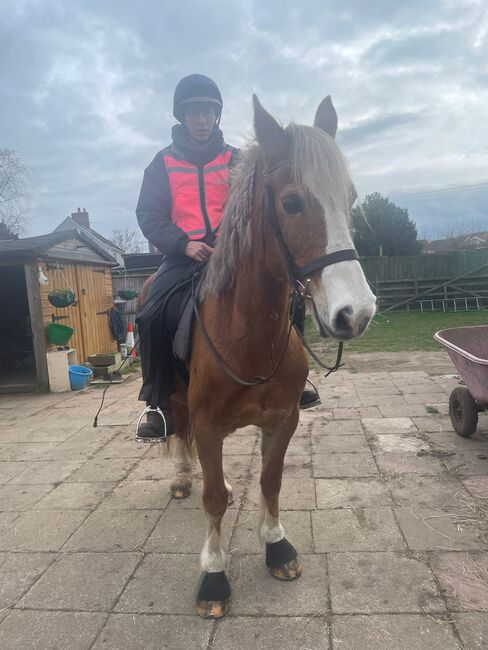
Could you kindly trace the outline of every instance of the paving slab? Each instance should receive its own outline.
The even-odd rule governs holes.
[[[436,475],[430,476],[404,475],[400,477],[388,479],[388,486],[396,505],[406,508],[410,507],[433,508],[458,512],[464,508],[472,501],[470,495],[460,480],[454,477],[445,477]]]
[[[422,417],[413,417],[412,420],[419,431],[427,433],[432,432],[437,432],[441,433],[445,432],[454,431],[449,417],[441,417],[434,415],[430,416]]]
[[[457,511],[449,511],[423,508],[416,506],[411,506],[406,508],[395,508],[394,511],[400,527],[410,549],[415,551],[464,550],[483,550],[488,548],[488,542],[484,542],[479,531],[473,525],[473,511],[467,507]]]
[[[28,484],[54,483],[64,481],[69,477],[79,468],[84,464],[81,459],[76,461],[38,461],[26,464],[26,468],[12,479],[10,483],[15,485]]]
[[[418,417],[423,416],[428,412],[425,405],[417,403],[413,404],[398,405],[382,404],[378,406],[382,416],[390,418],[401,418],[406,417],[410,418],[416,416]]]
[[[446,454],[445,463],[449,471],[459,476],[488,475],[488,452],[482,451],[474,451],[461,451],[443,452]]]
[[[432,558],[431,566],[444,592],[452,611],[477,611],[488,612],[488,552],[476,552],[462,553],[447,552],[435,554]]]
[[[201,573],[199,555],[183,554],[148,554],[144,558],[114,608],[115,612],[179,614],[195,615],[195,596],[198,580]]]
[[[312,448],[314,453],[356,453],[361,452],[365,453],[369,452],[369,447],[366,439],[364,435],[345,435],[341,434],[333,435],[333,434],[324,436],[319,433],[312,436]]]
[[[268,617],[264,616],[259,618],[240,616],[228,616],[219,625],[212,646],[212,650],[241,650],[246,647],[254,650],[324,650],[329,649],[327,620],[319,616],[313,617]]]
[[[411,418],[407,417],[389,418],[363,418],[362,421],[366,435],[409,433],[418,431]]]
[[[378,434],[370,437],[369,441],[374,451],[386,453],[415,452],[422,450],[430,450],[429,444],[419,435],[409,434],[400,434],[396,435],[384,434]]]
[[[106,496],[100,504],[100,509],[121,510],[129,510],[133,509],[138,510],[161,510],[165,509],[171,498],[170,489],[171,480],[167,479],[162,480],[136,481],[124,481]]]
[[[201,552],[206,538],[207,528],[207,520],[203,509],[195,510],[185,509],[183,510],[167,510],[163,513],[151,535],[144,545],[144,552],[173,553],[193,553],[197,554]],[[222,537],[222,545],[224,549],[228,550],[237,515],[237,510],[228,510],[224,516],[221,529]]]
[[[277,580],[271,577],[265,567],[264,557],[246,556],[233,556],[230,569],[231,585],[233,595],[232,612],[237,615],[247,615],[312,616],[327,612],[329,607],[328,588],[325,556],[301,554],[300,559],[303,571],[301,578],[291,582],[285,582]]]
[[[352,419],[344,420],[324,420],[314,423],[313,431],[315,436],[328,435],[363,435],[363,430],[360,419]]]
[[[0,625],[0,647],[10,650],[71,650],[89,650],[108,616],[100,613],[41,611],[24,610],[26,611],[13,611]]]
[[[347,419],[376,418],[382,416],[377,406],[370,406],[372,407],[367,407],[335,408],[332,410],[333,416],[335,420]]]
[[[426,439],[436,448],[449,451],[463,450],[472,451],[488,451],[488,436],[477,431],[471,436],[469,438],[465,438],[452,431],[446,431],[444,432],[432,432],[424,434]]]
[[[30,462],[0,462],[0,484],[4,484],[25,471],[31,464]]]
[[[298,479],[291,477],[284,476],[280,493],[280,508],[283,510],[309,510],[316,508],[314,479],[308,478],[304,478]],[[256,510],[260,508],[261,500],[261,489],[258,481],[254,480],[244,498],[244,509]]]
[[[260,555],[264,555],[264,549],[261,547],[258,536],[258,523],[259,515],[258,511],[249,511],[243,510],[239,514],[234,530],[230,549],[232,553],[241,555],[246,553]],[[313,552],[311,522],[311,513],[308,511],[280,511],[280,520],[285,531],[286,538],[290,541],[300,554]]]
[[[23,511],[32,507],[46,495],[50,493],[54,488],[56,484],[44,484],[40,485],[5,485],[0,488],[0,511]]]
[[[315,478],[354,477],[366,477],[374,475],[378,473],[378,471],[371,452],[361,452],[357,453],[313,454],[313,472]]]
[[[463,484],[473,496],[477,497],[481,499],[488,499],[488,476],[475,476],[462,479]]]
[[[157,615],[140,614],[135,615],[131,614],[112,614],[92,647],[92,650],[120,650],[124,648],[132,650],[207,650],[212,630],[212,624],[195,616]],[[212,646],[213,650],[217,648],[214,642]]]
[[[346,615],[334,615],[332,622],[332,635],[334,646],[346,650],[440,650],[461,650],[449,622],[437,616],[433,618],[428,616],[401,614],[384,614],[382,615],[360,615],[356,616]]]
[[[111,493],[116,484],[115,482],[103,482],[83,483],[63,483],[57,486],[33,506],[33,510],[94,510],[105,497],[107,495]],[[25,490],[25,485],[21,487]],[[42,486],[36,486],[37,489]]]
[[[129,472],[127,476],[127,480],[133,480],[137,481],[144,480],[152,480],[171,479],[174,475],[174,469],[173,462],[168,458],[154,457],[156,458],[143,458],[137,461],[133,468]],[[151,447],[155,447],[157,445],[151,445]]]
[[[56,553],[0,553],[0,609],[8,608],[15,604],[41,575],[42,575],[57,557]]]
[[[87,461],[76,471],[71,473],[67,481],[72,482],[116,482],[125,478],[134,465],[137,459],[133,458],[115,459],[106,459],[96,457]]]
[[[392,504],[387,485],[383,481],[373,478],[366,479],[350,478],[335,478],[331,479],[317,479],[315,482],[317,505],[318,509],[341,508],[368,507],[387,506]]]
[[[365,551],[401,551],[405,549],[405,544],[390,508],[383,507],[371,508],[358,507],[330,510],[323,510],[312,512],[312,522],[314,546],[314,550],[319,553]]]
[[[149,510],[127,511],[121,510],[98,510],[91,513],[83,524],[63,547],[63,551],[98,551],[111,552],[132,551],[143,545],[156,524],[161,515],[161,511]],[[86,516],[86,512],[82,514]]]
[[[90,611],[110,611],[141,558],[141,553],[70,553],[59,556],[18,604],[18,608]]]
[[[454,622],[457,629],[466,649],[473,650],[479,650],[488,648],[488,617],[485,611],[484,613],[461,613],[453,615]]]
[[[86,512],[74,510],[64,511],[37,511],[25,512],[20,515],[9,526],[0,526],[0,550],[13,551],[57,551],[66,542],[87,516]]]
[[[375,453],[376,462],[380,471],[392,475],[410,474],[427,475],[438,475],[447,472],[446,468],[440,459],[427,453],[421,455],[408,452],[400,453]]]
[[[0,451],[0,461],[25,461],[40,460],[44,458],[46,452],[56,446],[59,443],[53,442],[47,442],[25,443],[24,442],[11,444],[1,450]]]
[[[377,553],[330,553],[328,557],[332,613],[368,614],[375,613],[406,613],[445,612],[445,606],[429,568],[421,562],[399,553],[381,552]]]

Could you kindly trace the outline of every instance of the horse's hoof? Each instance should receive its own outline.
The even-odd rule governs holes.
[[[288,581],[292,581],[297,579],[301,576],[302,572],[300,564],[297,558],[280,566],[274,567],[268,567],[269,572],[271,576],[279,580]]]
[[[230,598],[222,601],[207,601],[201,600],[197,601],[197,612],[199,616],[205,619],[218,619],[223,617],[229,612],[230,608]]]
[[[266,565],[271,575],[275,578],[280,580],[289,581],[298,579],[301,575],[301,568],[298,559],[298,555],[296,549],[290,544],[286,538],[284,538],[278,542],[266,544]]]
[[[171,483],[170,490],[172,497],[176,499],[183,499],[188,497],[191,493],[191,481],[178,480]]]
[[[219,619],[226,615],[230,609],[230,600],[231,594],[230,585],[224,571],[209,573],[205,572],[202,576],[197,596],[197,604],[196,608],[199,616],[206,619]]]

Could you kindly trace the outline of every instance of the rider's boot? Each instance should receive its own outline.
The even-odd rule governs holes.
[[[310,408],[320,405],[321,403],[320,395],[319,394],[315,387],[309,379],[306,381],[311,385],[311,389],[305,389],[302,393],[299,404],[300,409],[304,410]]]
[[[162,409],[158,408],[152,408],[147,406],[144,410],[139,419],[136,429],[136,440],[144,442],[164,442],[168,436],[174,434],[174,424],[171,410],[166,408]],[[146,416],[146,422],[142,422],[145,414]]]

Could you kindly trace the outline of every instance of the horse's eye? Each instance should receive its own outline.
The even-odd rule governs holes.
[[[298,195],[289,195],[283,199],[282,204],[284,211],[289,214],[295,214],[303,211],[304,206],[303,199]]]

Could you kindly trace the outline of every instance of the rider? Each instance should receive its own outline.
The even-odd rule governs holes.
[[[138,398],[146,403],[147,421],[139,426],[138,439],[157,441],[174,432],[170,401],[174,380],[174,359],[170,342],[171,334],[165,322],[158,317],[163,302],[172,286],[184,276],[186,270],[195,262],[206,262],[214,251],[215,234],[221,220],[229,188],[229,169],[236,165],[239,150],[225,143],[219,125],[223,103],[219,88],[210,78],[199,74],[193,74],[182,79],[176,87],[173,102],[173,114],[179,123],[172,128],[172,144],[158,152],[145,171],[136,211],[138,222],[143,234],[165,257],[150,288],[143,306],[137,317],[139,330],[143,384]],[[311,407],[321,402],[315,390],[305,390],[300,401],[301,407]],[[160,408],[163,416],[156,410]]]

